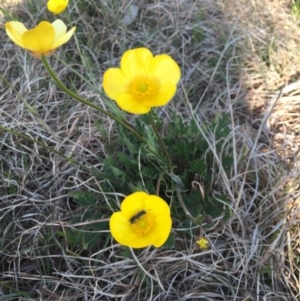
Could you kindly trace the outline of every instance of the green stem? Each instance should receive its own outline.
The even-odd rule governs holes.
[[[160,144],[164,153],[166,160],[167,166],[167,170],[169,174],[171,171],[171,161],[169,155],[161,137],[158,131],[154,121],[153,115],[151,109],[150,112],[148,114],[149,119],[154,132],[157,137]]]
[[[77,76],[84,81],[93,88],[93,90],[97,92],[99,95],[103,96],[103,93],[100,88],[99,88],[90,81],[88,80],[82,75],[78,72],[62,59],[55,53],[52,56],[54,57],[70,70]],[[79,52],[79,47],[78,50]]]
[[[1,7],[0,8],[0,12],[1,12],[9,18],[13,20],[14,21],[19,21],[16,19],[12,16],[4,9]]]
[[[146,142],[145,138],[128,123],[116,117],[112,114],[91,102],[81,97],[76,93],[68,89],[60,80],[56,75],[48,63],[48,62],[44,56],[42,56],[41,59],[45,67],[51,76],[52,78],[59,87],[61,89],[69,95],[77,100],[82,103],[97,110],[102,113],[108,116],[126,128],[130,131],[141,141],[145,143],[147,143]]]
[[[148,145],[147,141],[142,134],[141,134],[137,131],[128,123],[116,117],[112,114],[108,112],[100,107],[92,103],[81,97],[76,93],[68,89],[60,80],[56,75],[50,66],[48,62],[44,56],[42,56],[41,59],[45,67],[55,82],[60,88],[61,89],[69,95],[77,100],[82,103],[95,109],[108,116],[127,129],[131,132],[142,142]],[[160,159],[160,157],[155,151],[151,149],[149,145],[148,150],[152,153],[158,158]]]

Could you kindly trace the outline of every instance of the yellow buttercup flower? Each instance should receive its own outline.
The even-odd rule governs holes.
[[[123,110],[135,114],[144,114],[149,112],[152,107],[158,107],[166,105],[176,93],[177,88],[177,84],[180,79],[181,73],[178,65],[168,54],[163,54],[155,56],[146,48],[137,48],[125,52],[121,59],[120,68],[110,68],[104,73],[103,80],[103,86],[104,90],[109,97],[117,102],[118,106]]]
[[[67,28],[62,20],[58,19],[52,23],[45,21],[40,22],[37,27],[29,30],[20,22],[15,21],[7,22],[5,25],[7,34],[12,41],[19,46],[30,51],[36,58],[40,58],[43,54],[46,56],[52,54],[55,50],[57,48],[68,41],[71,38],[75,31],[76,27],[73,28],[67,32]]]
[[[54,14],[59,14],[65,10],[68,4],[68,1],[70,0],[50,0],[47,2],[47,6],[48,10]]]
[[[167,239],[170,233],[172,224],[170,213],[170,209],[167,203],[159,197],[155,195],[150,195],[144,192],[135,192],[124,199],[121,205],[121,211],[113,213],[109,222],[111,234],[117,242],[125,246],[136,248],[141,248],[153,245],[158,248],[163,245]]]
[[[203,237],[200,237],[202,238],[198,238],[200,239],[195,242],[198,244],[198,245],[200,249],[207,249],[209,247],[209,243],[207,239]]]

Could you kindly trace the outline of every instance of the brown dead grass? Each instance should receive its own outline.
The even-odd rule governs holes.
[[[270,150],[274,150],[279,157],[284,169],[284,174],[282,178],[281,189],[285,192],[286,206],[290,211],[286,221],[288,226],[284,235],[285,253],[287,257],[282,263],[286,262],[283,278],[285,283],[293,289],[294,296],[298,301],[299,295],[299,231],[298,227],[300,214],[299,213],[299,150],[300,145],[299,116],[299,75],[300,67],[299,60],[300,56],[299,47],[300,38],[299,21],[291,12],[292,1],[252,1],[250,5],[249,1],[218,1],[226,18],[236,29],[238,33],[245,36],[240,45],[241,50],[244,54],[242,74],[242,79],[247,92],[245,99],[247,103],[247,113],[253,126],[257,127],[265,117],[261,142]]]
[[[1,0],[0,3],[0,7],[2,7],[6,9],[8,11],[10,11],[14,9],[14,7],[18,5],[24,1],[22,0]],[[0,11],[0,22],[4,22],[4,15],[2,11]]]

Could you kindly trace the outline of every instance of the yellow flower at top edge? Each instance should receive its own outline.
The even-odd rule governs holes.
[[[47,7],[50,12],[54,14],[59,14],[65,10],[68,4],[69,0],[49,0],[47,3]]]
[[[40,22],[37,27],[28,30],[21,22],[14,21],[8,22],[5,25],[7,34],[12,41],[19,46],[30,51],[36,58],[40,58],[43,54],[46,56],[52,54],[55,50],[57,48],[68,41],[72,36],[76,30],[76,26],[67,32],[67,28],[62,20],[58,19],[52,23],[45,21]]]
[[[155,195],[150,195],[144,192],[135,192],[124,199],[121,205],[121,211],[113,213],[110,219],[109,224],[111,233],[115,240],[122,245],[134,248],[141,248],[153,245],[158,248],[163,245],[167,239],[170,233],[172,224],[170,213],[170,209],[167,203],[159,197]]]
[[[177,88],[177,84],[180,79],[181,73],[178,65],[168,54],[162,54],[155,56],[146,48],[137,48],[125,52],[121,59],[120,68],[110,68],[104,73],[103,80],[103,88],[107,95],[116,102],[121,109],[130,113],[137,114],[144,114],[149,112],[152,107],[158,107],[166,105],[176,93]]]

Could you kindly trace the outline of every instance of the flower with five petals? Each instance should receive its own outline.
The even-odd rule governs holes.
[[[152,107],[158,107],[166,105],[176,93],[177,88],[177,84],[180,78],[181,73],[178,65],[168,54],[162,54],[154,56],[147,48],[139,48],[126,51],[121,59],[120,68],[110,68],[104,73],[103,80],[103,86],[104,90],[109,97],[117,102],[118,106],[123,110],[135,114],[144,114],[149,112]]]
[[[121,210],[112,214],[109,222],[111,234],[117,242],[125,246],[136,248],[141,248],[153,245],[158,248],[163,245],[167,239],[170,233],[172,224],[169,205],[161,198],[155,195],[150,195],[144,192],[135,192],[124,199],[121,205]]]

